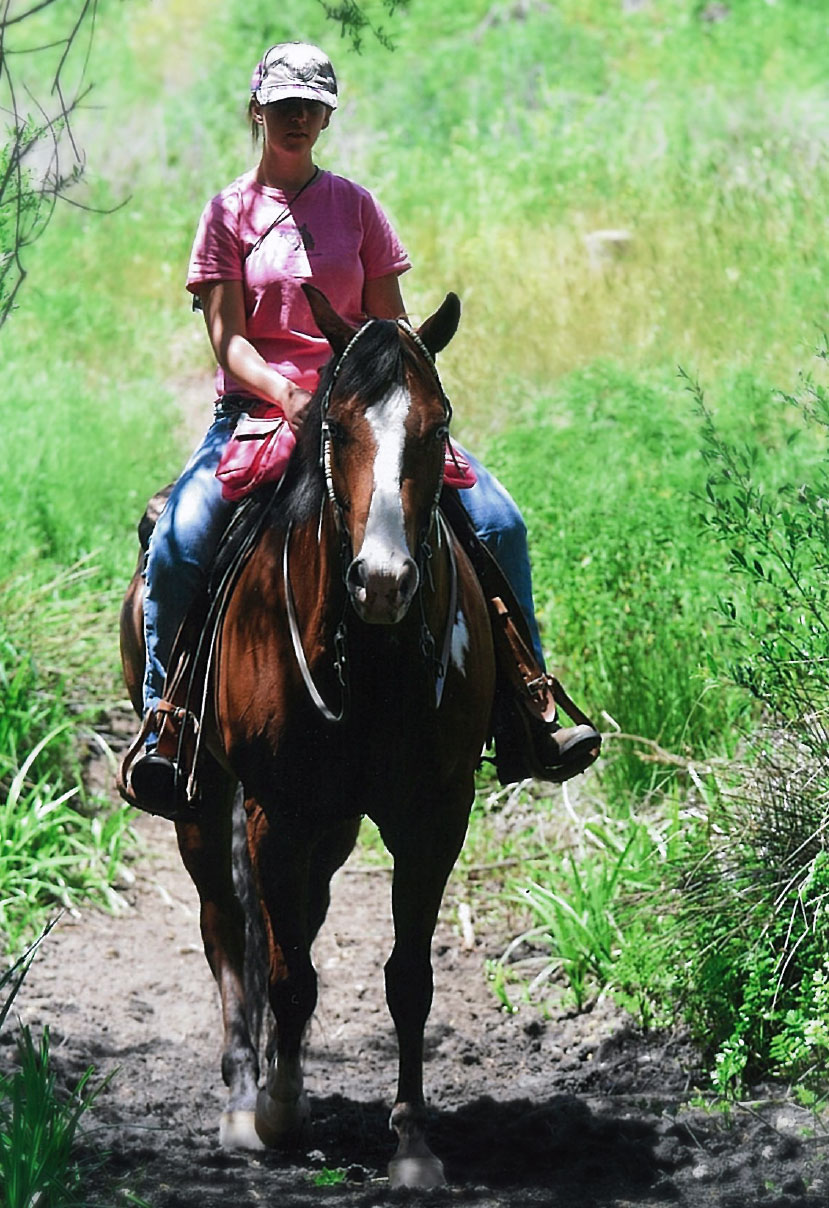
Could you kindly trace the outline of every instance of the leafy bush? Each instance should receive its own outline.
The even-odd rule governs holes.
[[[761,845],[758,834],[747,829],[741,842],[735,840],[735,826],[744,826],[756,804],[743,801],[731,813],[729,832],[709,847],[708,855],[687,879],[686,899],[679,909],[678,946],[672,956],[683,970],[681,1000],[683,1013],[705,1045],[712,1060],[712,1081],[716,1091],[725,1096],[740,1094],[748,1084],[767,1075],[780,1075],[807,1088],[825,1087],[825,1064],[829,1035],[826,1027],[827,981],[829,858],[824,850],[813,851],[819,837],[812,833],[812,851],[800,850],[796,863]],[[717,825],[721,828],[725,815],[717,810]]]
[[[718,602],[733,654],[728,663],[735,681],[763,706],[764,723],[746,738],[741,762],[720,774],[718,794],[688,836],[678,888],[677,927],[673,959],[682,971],[682,1010],[711,1050],[714,1086],[722,1094],[738,1094],[747,1082],[771,1073],[798,1080],[806,1090],[825,1086],[829,872],[827,821],[829,801],[829,736],[826,721],[829,698],[829,629],[826,622],[829,473],[826,434],[829,423],[829,397],[822,383],[806,376],[798,396],[781,396],[793,406],[809,442],[795,483],[781,475],[773,450],[724,440],[697,387],[694,392],[703,415],[707,476],[705,524],[728,551],[729,589]],[[828,357],[825,346],[818,352],[820,370]]]
[[[813,481],[783,479],[761,460],[757,445],[735,445],[723,439],[698,387],[692,387],[704,420],[704,453],[709,469],[705,492],[705,523],[716,538],[727,546],[729,566],[737,590],[720,596],[719,611],[737,649],[730,665],[731,676],[777,716],[796,723],[803,740],[820,754],[826,745],[822,727],[802,723],[821,714],[829,699],[829,462],[825,456],[829,434],[829,393],[822,383],[807,375],[798,395],[778,395],[781,405],[788,403],[801,414],[805,427],[792,431],[790,444],[808,434],[812,450],[801,463],[801,473],[812,475]],[[817,352],[822,367],[829,359],[827,345]]]
[[[722,643],[709,645],[709,673],[723,686],[756,703],[744,715],[739,751],[706,767],[677,760],[679,778],[670,796],[652,797],[645,813],[616,812],[576,828],[574,851],[553,857],[525,894],[537,925],[525,935],[548,945],[551,959],[543,972],[562,976],[579,1006],[605,986],[645,1025],[684,1018],[709,1054],[714,1090],[731,1097],[761,1077],[780,1076],[796,1081],[804,1099],[825,1093],[829,1032],[829,848],[827,826],[829,803],[829,630],[826,623],[829,474],[829,399],[822,383],[806,376],[797,396],[757,400],[757,434],[750,444],[725,439],[697,388],[692,388],[702,415],[707,482],[698,497],[704,504],[703,530],[712,541],[695,565],[678,557],[661,590],[682,591],[680,571],[690,600],[694,574],[706,574],[699,616],[719,598]],[[606,494],[616,487],[609,460],[602,485]],[[727,571],[715,571],[720,545],[726,547]],[[659,680],[661,649],[655,644],[650,653]],[[618,564],[628,567],[635,561],[635,543]],[[828,352],[823,347],[817,368],[822,372]]]

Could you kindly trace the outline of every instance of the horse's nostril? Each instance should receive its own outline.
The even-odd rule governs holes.
[[[419,579],[419,573],[415,562],[408,558],[400,576],[399,587],[401,598],[406,601],[411,600],[417,590]]]
[[[353,560],[349,566],[346,575],[346,582],[348,589],[356,599],[364,600],[366,595],[367,574],[364,560],[359,558]]]

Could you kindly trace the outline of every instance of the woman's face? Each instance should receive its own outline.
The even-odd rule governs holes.
[[[261,121],[266,145],[273,150],[299,154],[310,153],[320,134],[329,124],[331,111],[323,102],[294,98],[290,98],[254,107],[254,120]]]

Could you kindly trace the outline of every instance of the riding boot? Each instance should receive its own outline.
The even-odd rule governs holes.
[[[497,561],[478,537],[455,491],[443,490],[440,506],[470,560],[484,593],[490,617],[496,661],[496,695],[492,723],[495,745],[495,764],[500,783],[507,784],[530,777],[560,783],[584,771],[599,755],[602,737],[584,713],[572,702],[556,679],[544,671],[534,653],[527,623],[511,588]],[[557,720],[557,704],[576,725],[563,728]]]
[[[196,724],[193,715],[163,699],[154,709],[147,712],[137,738],[122,760],[116,780],[120,795],[131,804],[146,812],[172,820],[181,819],[190,810],[187,788],[187,767],[191,765]]]
[[[601,736],[589,720],[567,695],[556,678],[543,671],[531,650],[519,633],[509,609],[499,596],[488,600],[498,670],[496,702],[493,717],[496,771],[502,785],[530,777],[555,783],[561,783],[582,772],[599,756]],[[564,728],[558,723],[557,704],[577,724]]]

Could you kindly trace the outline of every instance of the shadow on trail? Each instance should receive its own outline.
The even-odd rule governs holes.
[[[550,1189],[566,1184],[599,1190],[603,1187],[618,1196],[627,1188],[640,1194],[661,1176],[653,1152],[658,1139],[651,1121],[618,1115],[614,1110],[596,1111],[574,1095],[557,1095],[542,1103],[527,1100],[497,1101],[485,1096],[435,1117],[429,1129],[430,1143],[443,1161],[450,1185],[480,1185],[501,1190],[536,1187]],[[313,1101],[313,1146],[324,1154],[328,1166],[347,1168],[355,1162],[383,1170],[395,1147],[387,1130],[388,1106],[377,1102],[358,1103],[337,1095]]]
[[[136,1188],[154,1208],[255,1208],[265,1202],[292,1208],[369,1208],[402,1202],[413,1208],[441,1203],[472,1203],[488,1208],[607,1208],[620,1204],[649,1202],[661,1174],[654,1156],[655,1130],[647,1121],[592,1108],[573,1096],[557,1095],[542,1103],[525,1100],[498,1102],[485,1096],[434,1118],[428,1133],[435,1150],[444,1161],[449,1187],[431,1192],[390,1191],[383,1177],[395,1144],[387,1128],[389,1106],[381,1101],[362,1102],[335,1095],[312,1100],[312,1136],[307,1153],[248,1154],[221,1150],[213,1130],[181,1134],[172,1128],[129,1138],[122,1133],[110,1149],[100,1176],[102,1192],[115,1181]],[[316,1186],[318,1173],[339,1169],[348,1173],[346,1185]]]

